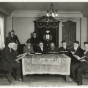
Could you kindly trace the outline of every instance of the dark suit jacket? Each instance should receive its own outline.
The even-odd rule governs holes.
[[[8,45],[8,44],[11,40],[11,37],[9,35],[7,38],[6,36],[6,40],[5,44]]]
[[[6,39],[5,45],[6,44],[7,46],[10,41],[14,41],[15,43],[20,44],[18,37],[15,35],[12,37],[13,36],[8,36]]]
[[[15,43],[20,44],[18,37],[15,35],[12,37],[11,36],[11,41],[12,39]]]
[[[75,51],[72,47],[71,51],[75,52],[74,55],[78,55],[80,57],[84,56],[83,55],[83,48],[82,50],[79,46],[78,49]]]
[[[44,45],[43,48],[43,52],[39,46],[37,48],[37,52],[44,54],[48,52],[46,47]]]
[[[39,38],[38,37],[34,38],[32,36],[31,40],[30,38],[31,44],[36,44],[34,45],[39,44]],[[27,39],[27,41],[28,41],[28,40]]]
[[[74,55],[76,55],[80,57],[84,56],[83,55],[83,48],[82,50],[79,46],[78,49],[75,51],[72,47],[71,51],[75,52]],[[71,56],[72,62],[73,63],[79,63],[81,61],[77,60],[74,56]]]
[[[53,51],[50,47],[48,52],[58,52],[58,49],[56,48],[53,49]]]
[[[32,37],[28,39],[27,42],[31,42],[31,43],[33,47],[34,52],[37,52],[37,47],[39,43],[39,38],[38,37],[34,38],[35,37]]]
[[[88,50],[87,52],[82,55],[86,57],[84,59],[87,61],[84,63],[88,65]],[[85,53],[85,50],[84,51]]]
[[[69,49],[68,48],[64,49],[65,48],[61,47],[58,49],[58,52],[61,54],[65,54],[70,57],[71,55],[71,53]]]
[[[17,54],[12,48],[10,52],[10,49],[7,45],[2,51],[1,59],[0,66],[1,64],[0,69],[10,71],[12,70],[12,63],[16,63],[15,59],[17,58]]]

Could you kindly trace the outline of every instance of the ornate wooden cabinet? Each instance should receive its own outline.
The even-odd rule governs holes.
[[[59,22],[61,21],[58,21],[52,17],[48,17],[44,16],[38,19],[39,20],[34,21],[35,31],[36,31],[38,36],[41,42],[42,40],[46,46],[49,46],[50,42],[54,42],[57,48],[58,46],[58,44],[59,40],[58,42],[59,37],[58,33],[59,35]]]

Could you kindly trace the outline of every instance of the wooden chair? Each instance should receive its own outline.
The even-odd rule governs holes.
[[[11,71],[8,71],[0,70],[0,77],[3,78],[3,77],[7,78],[10,83],[11,83]],[[0,63],[1,61],[1,49],[0,51]]]
[[[86,78],[88,78],[88,70],[85,71]]]
[[[12,71],[3,71],[5,70],[0,71],[0,77],[2,78],[5,77],[11,84],[11,77],[13,77],[16,81],[16,69],[12,69]]]
[[[11,83],[11,71],[7,71],[1,70],[0,73],[0,77],[3,78],[3,77],[7,78],[10,83]]]

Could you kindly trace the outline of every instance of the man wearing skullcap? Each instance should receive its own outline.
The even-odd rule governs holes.
[[[62,43],[62,48],[61,46],[58,50],[58,52],[62,54],[67,54],[65,55],[70,56],[70,51],[67,47],[67,44],[65,40],[64,40],[60,43]]]
[[[2,51],[1,61],[0,66],[1,64],[0,69],[3,70],[8,71],[12,71],[12,68],[15,68],[16,69],[16,73],[17,75],[16,76],[17,80],[20,80],[21,73],[21,69],[19,61],[17,59],[17,53],[14,51],[18,48],[16,48],[16,43],[13,41],[11,41],[7,44],[9,45],[5,47]]]
[[[75,69],[73,68],[72,70],[77,70],[77,75],[76,73],[77,76],[75,80],[77,81],[77,85],[82,85],[83,84],[82,81],[82,75],[83,71],[88,70],[88,42],[84,42],[84,47],[85,49],[82,57],[81,57],[79,65],[76,64],[76,68]],[[77,66],[78,66],[78,67],[77,68]]]

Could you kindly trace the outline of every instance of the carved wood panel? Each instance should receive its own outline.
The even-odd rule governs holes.
[[[62,26],[63,24],[62,29],[62,40],[66,40],[68,48],[72,47],[73,43],[76,39],[76,22],[73,22],[69,20],[65,22],[62,22]]]

